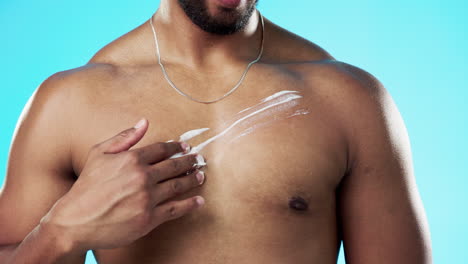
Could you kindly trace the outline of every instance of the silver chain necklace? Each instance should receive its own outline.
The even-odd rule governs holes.
[[[256,59],[250,62],[247,66],[241,77],[235,86],[228,92],[219,98],[214,100],[208,101],[204,101],[196,99],[180,90],[176,86],[170,79],[161,60],[159,45],[155,29],[152,22],[154,15],[150,18],[150,23],[153,33],[155,43],[158,62],[161,68],[163,74],[166,80],[170,85],[172,87],[180,94],[194,101],[201,103],[208,104],[213,103],[219,101],[228,96],[236,90],[240,85],[244,79],[250,67],[261,59],[263,53],[264,39],[264,24],[263,17],[257,9],[257,11],[260,17],[262,28],[262,32],[261,47],[258,55]]]

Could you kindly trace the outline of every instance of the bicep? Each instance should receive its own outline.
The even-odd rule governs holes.
[[[427,224],[423,207],[417,189],[413,172],[413,167],[409,139],[403,120],[391,96],[379,83],[375,83],[374,91],[372,95],[361,101],[359,106],[355,106],[351,127],[350,160],[349,172],[344,178],[340,186],[338,194],[338,203],[345,254],[347,263],[430,263],[430,242]]]
[[[0,239],[0,245],[18,243],[34,228],[57,200],[66,193],[73,183],[73,172],[70,166],[70,154],[66,106],[68,98],[68,94],[64,87],[56,84],[52,80],[47,80],[35,91],[26,104],[16,126],[11,143],[8,158],[5,183],[0,193],[0,228],[2,232]]]

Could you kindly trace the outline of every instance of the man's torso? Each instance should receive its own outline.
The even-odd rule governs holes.
[[[340,243],[335,197],[337,188],[347,169],[347,142],[339,121],[340,92],[330,81],[340,75],[331,61],[288,61],[288,56],[269,63],[267,54],[266,59],[251,67],[243,83],[233,94],[215,104],[200,104],[181,96],[164,80],[159,65],[123,65],[91,64],[76,74],[76,78],[88,78],[79,89],[73,89],[70,95],[73,100],[72,143],[73,166],[76,176],[80,174],[91,146],[108,138],[132,124],[141,117],[146,117],[150,124],[145,136],[134,148],[160,141],[176,140],[187,131],[202,128],[210,129],[187,141],[194,147],[217,135],[222,134],[200,151],[208,163],[204,169],[206,177],[204,185],[176,198],[178,199],[199,194],[206,198],[205,206],[179,219],[162,224],[146,236],[124,248],[94,251],[100,263],[238,263],[335,263]],[[191,80],[174,71],[171,77],[178,87],[198,99],[209,100],[219,97],[229,90],[240,76],[235,74],[216,76],[209,80]],[[283,90],[302,96],[288,104],[278,100],[279,104],[264,110],[260,101]],[[285,50],[277,54],[290,54]],[[167,72],[171,75],[170,65]]]

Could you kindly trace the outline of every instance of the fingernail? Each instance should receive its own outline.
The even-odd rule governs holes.
[[[195,199],[197,204],[199,205],[203,205],[205,202],[204,198],[200,196],[197,196]]]
[[[183,150],[183,153],[188,153],[190,150],[190,146],[189,144],[185,142],[181,142],[181,146]]]
[[[205,166],[206,164],[204,159],[202,155],[198,154],[197,153],[196,158],[197,163],[193,165],[195,166],[202,167],[200,166]]]
[[[196,175],[197,180],[201,186],[202,183],[203,184],[205,178],[204,173],[203,171],[199,171]]]
[[[138,123],[133,127],[136,129],[137,129],[143,126],[145,122],[145,120],[143,117],[142,119],[138,121]]]

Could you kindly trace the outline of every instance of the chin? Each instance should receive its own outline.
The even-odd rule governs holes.
[[[182,0],[178,0],[180,5],[187,15],[194,23],[207,32],[221,35],[234,33],[242,29],[247,24],[258,0]]]

